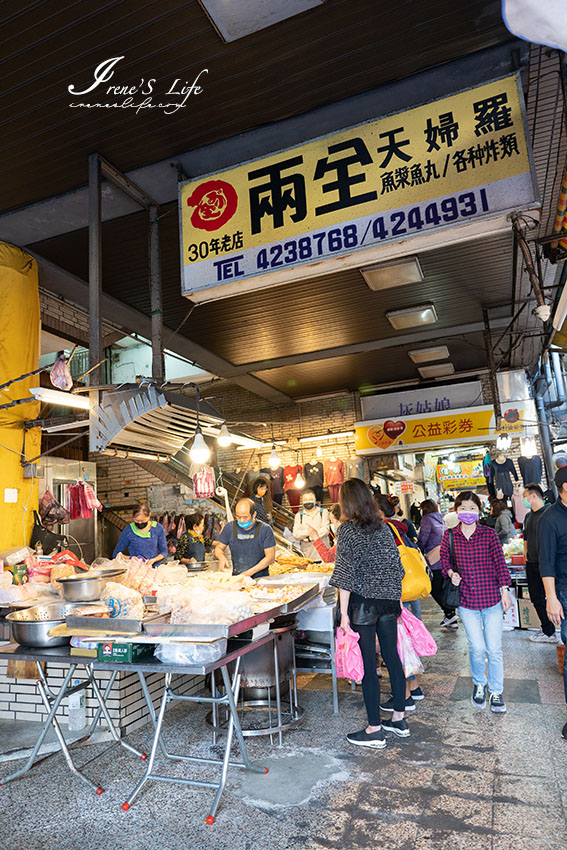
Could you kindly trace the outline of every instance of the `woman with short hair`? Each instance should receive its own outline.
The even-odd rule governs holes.
[[[368,719],[367,728],[347,735],[347,740],[354,745],[376,748],[386,747],[384,730],[393,732],[400,737],[408,737],[410,733],[404,714],[406,686],[404,672],[397,648],[397,620],[401,613],[402,580],[404,572],[393,536],[378,515],[376,503],[368,486],[361,479],[353,478],[344,482],[340,489],[341,524],[338,530],[334,572],[329,583],[339,589],[342,628],[349,626],[360,635],[359,643],[364,665],[362,688]],[[391,718],[381,723],[380,710],[380,687],[376,667],[376,635],[379,639],[381,651],[389,672],[392,689],[394,710]]]
[[[432,586],[431,595],[444,613],[444,618],[440,625],[450,629],[458,629],[458,620],[455,610],[447,607],[443,601],[443,589],[444,577],[441,570],[440,555],[440,549],[443,536],[446,529],[446,524],[437,504],[433,499],[425,499],[420,505],[422,516],[417,543],[427,560],[431,570],[431,582]]]
[[[185,564],[205,561],[205,544],[203,532],[204,532],[205,519],[203,513],[197,512],[186,518],[187,531],[178,539],[176,550],[176,559]]]

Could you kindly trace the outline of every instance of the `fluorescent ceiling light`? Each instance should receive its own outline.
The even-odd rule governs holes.
[[[48,388],[38,387],[36,388],[30,388],[29,392],[39,401],[60,406],[64,406],[88,410],[90,409],[90,399],[86,397],[61,391],[55,390]]]
[[[427,379],[447,376],[453,374],[455,370],[453,363],[442,363],[428,366],[419,367],[418,370],[422,378]]]
[[[246,440],[246,442],[238,446],[237,450],[241,451],[249,448],[266,449],[272,448],[273,445],[285,445],[286,441],[283,440],[265,443],[249,438],[242,437],[238,437],[239,440]],[[236,435],[233,435],[233,441],[236,441],[237,437]]]
[[[354,431],[350,430],[348,431],[333,433],[322,434],[311,436],[298,438],[300,443],[313,442],[317,442],[323,440],[329,440],[341,438],[354,436]]]
[[[326,0],[281,0],[269,2],[264,0],[204,0],[198,0],[201,4],[218,33],[225,42],[233,41],[287,19],[315,7],[323,4]]]
[[[48,426],[42,429],[45,433],[56,433],[66,431],[71,431],[77,428],[85,427],[89,427],[89,422],[88,418],[83,420],[79,420],[75,422],[70,422],[57,425]]]
[[[394,329],[399,330],[437,322],[438,318],[433,304],[427,304],[400,310],[386,312],[386,317]]]
[[[402,286],[423,281],[424,277],[419,261],[417,257],[411,257],[391,261],[360,269],[361,273],[370,289],[376,291]]]
[[[409,351],[408,353],[411,360],[417,364],[437,360],[445,359],[449,357],[449,351],[447,346],[439,346]]]

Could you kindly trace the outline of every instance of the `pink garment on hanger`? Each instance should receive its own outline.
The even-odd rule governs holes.
[[[192,477],[195,493],[198,498],[211,498],[214,494],[215,477],[212,467],[205,465]]]

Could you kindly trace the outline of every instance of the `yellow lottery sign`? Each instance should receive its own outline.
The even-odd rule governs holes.
[[[494,440],[497,435],[495,414],[493,406],[478,406],[480,407],[443,411],[424,416],[420,414],[391,419],[355,423],[355,450],[362,454],[374,454],[424,448],[430,449],[435,446],[453,445]],[[531,416],[531,402],[525,401],[524,406],[507,408],[502,411],[503,416],[500,430],[512,433],[523,433],[526,427],[527,417]]]
[[[179,197],[181,226],[183,293],[199,301],[222,296],[213,291],[231,285],[231,295],[238,291],[238,284],[253,276],[264,276],[270,286],[270,275],[287,271],[291,280],[295,266],[326,262],[352,252],[511,209],[530,205],[536,196],[530,170],[530,160],[517,77],[511,76],[393,115],[380,118],[221,172],[181,183]]]

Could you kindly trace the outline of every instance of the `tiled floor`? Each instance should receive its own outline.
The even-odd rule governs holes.
[[[360,850],[368,848],[399,850],[559,850],[567,845],[564,807],[567,803],[567,743],[559,737],[567,716],[554,646],[528,643],[526,632],[504,633],[507,715],[498,716],[472,709],[466,644],[462,627],[455,633],[441,633],[437,612],[427,603],[425,617],[440,646],[437,657],[427,660],[422,684],[427,696],[410,717],[411,739],[402,740],[389,736],[386,751],[367,751],[349,746],[344,734],[365,724],[361,694],[345,687],[340,694],[341,714],[334,717],[326,677],[310,679],[300,696],[307,715],[303,727],[286,735],[281,749],[262,739],[248,742],[252,760],[271,769],[267,776],[232,771],[214,826],[203,825],[212,791],[153,782],[126,814],[119,807],[143,771],[143,763],[101,743],[81,752],[84,762],[100,755],[85,768],[88,775],[101,781],[107,791],[98,798],[69,774],[60,755],[47,759],[23,779],[0,788],[0,850],[126,850],[258,850]],[[169,712],[167,729],[172,748],[181,751],[186,743],[197,742],[200,754],[206,757],[210,752],[202,710],[178,705]],[[159,771],[192,776],[185,765],[158,763]],[[144,729],[132,736],[133,744],[147,749],[150,730]]]

